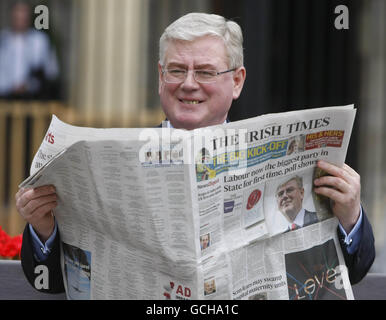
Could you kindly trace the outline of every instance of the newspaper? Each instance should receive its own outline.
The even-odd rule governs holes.
[[[54,212],[61,237],[61,262],[67,298],[75,299],[354,299],[336,231],[338,222],[331,212],[328,199],[320,198],[312,191],[314,178],[325,174],[316,169],[316,163],[320,158],[340,166],[344,163],[356,110],[350,105],[265,115],[245,120],[190,131],[166,128],[126,129],[102,129],[77,127],[64,123],[54,116],[43,141],[31,164],[31,175],[19,187],[35,187],[48,184],[55,184],[59,200]],[[289,201],[280,200],[299,189],[302,208],[294,221],[289,220]],[[296,189],[292,184],[301,182]]]

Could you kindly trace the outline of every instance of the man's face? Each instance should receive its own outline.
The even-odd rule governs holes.
[[[192,70],[214,70],[221,72],[229,69],[227,61],[226,50],[222,40],[215,37],[204,36],[193,41],[173,41],[168,44],[165,55],[164,69],[170,69],[175,68],[189,70],[186,80],[180,83],[166,83],[163,78],[162,69],[161,64],[158,65],[159,73],[159,93],[162,107],[168,119],[175,128],[193,129],[222,123],[226,120],[227,114],[233,100],[238,98],[241,92],[245,77],[245,68],[241,67],[232,72],[227,73],[217,76],[215,83],[199,83],[195,81]]]
[[[209,241],[209,235],[204,235],[203,237],[202,235],[201,241],[201,245],[202,249],[206,249],[208,247]]]
[[[296,180],[291,180],[277,189],[276,196],[277,202],[279,210],[285,215],[290,222],[294,221],[298,212],[301,210],[304,196],[304,188],[299,188],[298,184],[297,184]]]
[[[23,3],[20,3],[15,5],[15,6],[12,10],[11,17],[12,15],[12,27],[14,31],[19,32],[23,32],[25,31],[29,28],[30,24],[30,9],[28,5]]]
[[[215,288],[215,284],[214,280],[206,282],[205,281],[204,286],[205,290],[207,294],[214,292]]]

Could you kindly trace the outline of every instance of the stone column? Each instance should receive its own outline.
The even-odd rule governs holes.
[[[75,22],[74,37],[77,42],[73,52],[70,97],[70,104],[76,107],[79,113],[84,116],[86,125],[117,126],[128,126],[133,116],[136,116],[146,108],[145,95],[145,88],[141,84],[146,83],[146,64],[144,58],[148,34],[147,9],[149,0],[117,0],[111,1],[97,0],[74,1]]]

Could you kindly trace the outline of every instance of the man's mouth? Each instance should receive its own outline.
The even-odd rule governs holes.
[[[291,204],[293,202],[291,201],[286,201],[282,203],[282,207],[285,207]]]
[[[185,104],[191,104],[193,105],[201,103],[203,101],[197,100],[189,100],[179,99],[179,101]]]

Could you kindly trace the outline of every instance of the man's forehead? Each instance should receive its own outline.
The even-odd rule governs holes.
[[[218,38],[210,37],[203,37],[191,41],[179,40],[175,40],[170,42],[167,47],[165,57],[165,64],[168,65],[182,65],[180,66],[192,65],[196,68],[209,68],[213,66],[217,66],[220,64],[226,64],[227,58],[226,50],[222,40]]]
[[[296,186],[297,188],[297,183],[295,179],[291,179],[280,186],[279,189],[281,189],[285,188],[289,186]]]

